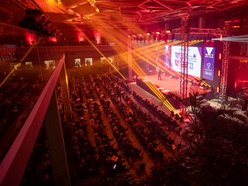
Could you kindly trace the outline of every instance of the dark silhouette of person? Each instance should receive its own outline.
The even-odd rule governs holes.
[[[19,25],[20,27],[35,31],[39,32],[40,30],[40,24],[39,22],[42,15],[42,12],[40,10],[36,9],[26,9],[25,11],[25,15],[23,19],[20,21]]]
[[[161,78],[162,72],[160,68],[157,69],[158,75],[158,80],[162,80],[162,76]]]

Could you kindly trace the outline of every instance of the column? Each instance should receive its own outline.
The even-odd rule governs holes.
[[[52,164],[53,170],[53,174],[55,182],[55,185],[60,186],[70,186],[70,178],[69,173],[65,148],[63,135],[62,128],[60,120],[60,118],[57,106],[57,102],[55,93],[53,93],[46,115],[44,122],[46,129],[46,130],[51,157]]]

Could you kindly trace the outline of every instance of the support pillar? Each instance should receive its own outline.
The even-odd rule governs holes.
[[[67,161],[67,158],[65,148],[64,141],[60,119],[60,118],[57,106],[57,102],[55,93],[53,93],[49,106],[47,110],[46,115],[44,122],[46,129],[46,130],[51,157],[52,164],[53,170],[53,174],[55,182],[55,185],[60,186],[70,186],[70,179]]]
[[[225,101],[226,97],[227,81],[228,75],[228,71],[230,51],[230,41],[223,41],[223,56],[222,63],[221,74],[220,87],[220,91],[219,98],[223,101]],[[226,21],[225,24],[225,35],[228,36],[229,36],[230,28],[231,21]]]
[[[203,17],[199,17],[199,28],[205,28],[205,18]]]
[[[182,100],[183,103],[180,110],[182,110],[181,111],[183,115],[186,111],[186,102],[188,94],[188,55],[189,37],[189,16],[185,16],[182,20],[181,27],[181,35],[183,42],[183,44],[181,48],[181,65],[180,90],[180,96]]]

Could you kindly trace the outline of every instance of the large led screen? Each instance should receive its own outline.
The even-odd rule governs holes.
[[[171,47],[167,45],[165,45],[164,50],[165,48],[164,62],[165,65],[170,68],[171,66]]]
[[[201,75],[201,63],[202,59],[201,58],[202,48],[200,47],[188,47],[188,74],[193,76],[200,77]],[[181,46],[172,46],[171,53],[171,68],[176,71],[179,72],[181,71],[181,55],[183,55]]]
[[[205,47],[204,50],[204,60],[203,65],[202,78],[208,79],[209,80],[213,80],[214,78],[214,69],[215,53],[215,48],[211,47]]]

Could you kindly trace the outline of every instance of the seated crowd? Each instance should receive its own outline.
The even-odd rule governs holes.
[[[163,164],[166,160],[172,156],[161,150],[161,144],[173,155],[172,146],[175,141],[168,136],[168,132],[172,129],[177,127],[176,123],[148,101],[138,96],[138,94],[132,91],[127,82],[116,76],[102,76],[98,75],[84,78],[76,78],[72,77],[70,82],[71,104],[74,115],[73,119],[69,121],[64,120],[64,110],[60,88],[57,88],[58,102],[62,122],[71,179],[72,185],[143,185],[148,183],[153,175],[162,170]],[[144,157],[145,153],[154,163],[149,171],[146,167],[146,163]],[[130,138],[130,132],[135,135],[136,141]],[[52,175],[49,175],[50,181],[52,181]],[[25,178],[24,181],[29,182]]]
[[[28,70],[22,67],[14,72],[7,80],[5,84],[1,87],[0,94],[0,101],[1,99],[0,108],[0,135],[1,145],[0,158],[2,159],[5,155],[10,146],[21,128],[38,98],[45,85],[46,81],[50,75],[50,72],[40,69],[38,74],[36,69]],[[45,129],[43,126],[40,130],[39,135],[36,141],[34,148],[22,180],[21,185],[54,185],[54,182],[52,172],[52,167]],[[43,78],[39,77],[42,72]]]
[[[48,79],[50,73],[41,70],[41,71],[37,72],[36,70],[30,71],[25,69],[21,67],[21,68],[15,71],[6,81],[1,87],[0,92],[0,113],[1,111],[0,120],[0,140],[4,140],[6,134],[13,137],[10,139],[14,139],[22,125],[23,125],[28,115],[35,103],[43,88],[45,84],[46,79]],[[3,158],[5,154],[12,142],[11,140],[6,143],[1,143],[0,158]],[[42,72],[43,78],[39,77]],[[8,70],[4,77],[7,77]]]
[[[34,146],[32,154],[30,158],[26,169],[21,183],[20,185],[27,186],[38,185],[36,186],[41,186],[45,185],[50,186],[55,185],[52,171],[52,166],[51,159],[49,151],[47,138],[45,130],[45,127],[43,126],[40,131],[39,135]]]
[[[0,63],[8,62],[12,62],[15,61],[16,57],[15,56],[16,48],[12,46],[10,46],[0,45]]]
[[[106,121],[102,120],[105,118],[102,116],[107,114],[103,113],[101,109],[104,103],[99,102],[97,95],[90,83],[79,79],[74,79],[72,90],[72,97],[72,107],[75,112],[78,122],[74,124],[72,130],[64,130],[65,132],[72,131],[70,135],[66,134],[65,136],[71,136],[72,141],[67,145],[68,152],[74,152],[68,155],[75,161],[71,163],[77,167],[77,173],[75,176],[79,182],[83,180],[84,184],[97,184],[98,182],[103,183],[116,182],[115,179],[119,179],[116,181],[119,183],[121,182],[132,181],[132,177],[128,175],[129,169],[124,163],[123,156],[119,154],[119,149],[113,146],[113,140],[107,134],[105,129],[106,127]],[[79,138],[76,134],[76,141],[74,138],[76,133],[80,133]],[[67,123],[63,126],[68,127],[71,125]],[[77,149],[75,153],[73,150],[71,148]],[[69,137],[66,141],[66,142],[70,141]],[[90,129],[93,133],[89,134]],[[83,146],[79,146],[78,144],[83,144]],[[122,174],[121,178],[118,177]],[[95,179],[88,179],[93,178]]]
[[[143,111],[140,107],[143,107],[142,102],[133,96],[130,88],[127,83],[115,76],[111,76],[115,79],[110,82],[110,77],[97,75],[96,76],[87,78],[72,78],[71,89],[71,102],[75,115],[76,124],[74,120],[73,125],[67,122],[64,126],[65,128],[69,127],[71,130],[65,130],[65,138],[71,142],[67,145],[68,151],[74,160],[73,165],[77,167],[77,180],[93,184],[98,182],[105,183],[117,183],[127,182],[127,184],[137,184],[145,180],[140,180],[131,176],[130,169],[134,170],[139,177],[141,172],[145,172],[146,176],[149,174],[145,169],[143,153],[147,153],[150,158],[155,162],[154,166],[159,168],[167,158],[167,154],[159,149],[162,141],[169,151],[173,151],[171,147],[174,142],[167,134],[170,123],[174,122],[168,118],[164,124],[164,119],[162,115],[157,121],[152,119],[152,115],[148,114],[151,103],[145,106],[148,112]],[[145,151],[142,152],[129,137],[128,130],[131,130],[139,143]],[[111,128],[112,136],[108,135],[108,126]],[[120,174],[122,177],[130,178],[126,180],[120,178]],[[118,146],[113,146],[116,140]],[[156,113],[152,113],[153,117],[156,117]],[[93,140],[92,135],[91,130],[93,130]],[[70,135],[67,131],[71,131]]]

